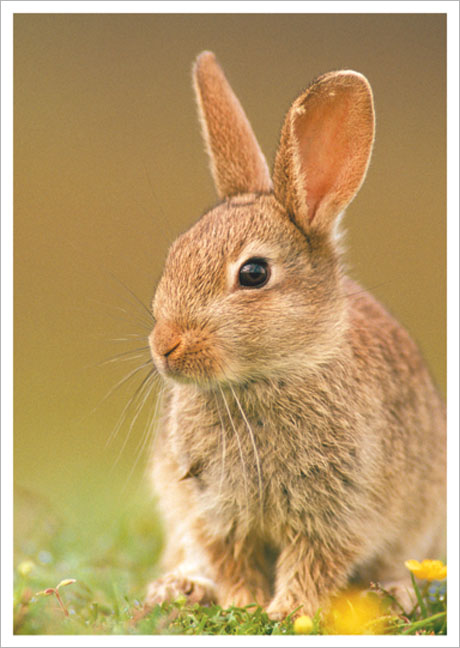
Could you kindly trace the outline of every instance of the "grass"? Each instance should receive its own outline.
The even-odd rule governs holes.
[[[73,635],[138,634],[281,635],[294,634],[294,622],[289,617],[282,622],[274,622],[257,606],[224,609],[216,605],[207,607],[191,606],[184,600],[158,606],[146,613],[142,601],[147,583],[157,575],[156,564],[161,548],[162,538],[150,503],[140,496],[126,510],[112,517],[111,523],[91,528],[79,521],[73,524],[57,519],[51,511],[37,502],[26,505],[20,501],[16,512],[17,519],[14,582],[14,634],[58,634]],[[381,607],[380,618],[368,620],[366,629],[362,624],[358,632],[398,634],[446,634],[446,582],[428,584],[412,579],[418,600],[416,608],[408,616]],[[331,626],[318,612],[309,628],[311,634],[342,633],[345,626]],[[376,588],[376,593],[368,595],[381,600],[384,594]]]

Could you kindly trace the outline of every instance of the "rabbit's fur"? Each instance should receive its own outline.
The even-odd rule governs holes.
[[[183,594],[193,601],[242,605],[257,601],[278,619],[300,606],[298,613],[311,614],[351,580],[374,581],[403,590],[409,582],[404,560],[444,556],[445,482],[445,409],[417,348],[404,329],[370,295],[343,274],[337,229],[338,218],[359,189],[366,172],[373,143],[374,119],[371,89],[362,75],[347,70],[319,77],[294,103],[286,117],[271,181],[265,160],[245,116],[212,52],[203,52],[194,65],[194,82],[211,168],[221,202],[172,245],[152,304],[156,323],[149,340],[155,365],[165,378],[164,414],[152,463],[154,481],[166,526],[165,575],[150,585],[147,599],[151,604]],[[240,286],[239,269],[248,259],[264,259],[270,267],[269,281],[259,289]]]

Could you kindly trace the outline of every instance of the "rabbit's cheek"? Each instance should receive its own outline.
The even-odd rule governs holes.
[[[219,363],[213,348],[212,343],[207,335],[200,332],[196,333],[192,332],[188,332],[184,337],[183,342],[168,358],[168,368],[171,373],[177,377],[184,377],[199,382],[202,380],[212,380],[219,371]]]

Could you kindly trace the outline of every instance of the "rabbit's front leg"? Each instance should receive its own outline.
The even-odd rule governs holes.
[[[151,583],[148,588],[145,604],[149,607],[160,604],[166,601],[171,602],[182,596],[186,598],[189,603],[196,603],[205,605],[216,601],[215,584],[211,579],[202,576],[189,569],[185,565],[179,567],[173,571],[167,573]]]
[[[262,546],[249,537],[242,541],[229,543],[228,541],[217,542],[208,548],[208,556],[213,567],[218,588],[218,601],[221,606],[226,608],[232,605],[242,607],[251,603],[256,603],[263,607],[267,605],[270,599],[269,567]]]
[[[282,550],[278,558],[276,569],[275,594],[267,609],[268,615],[272,618],[281,620],[298,608],[294,616],[299,616],[304,614],[313,616],[320,605],[339,589],[345,585],[347,580],[347,568],[350,564],[350,553],[342,547],[337,547],[337,552],[328,552],[322,547],[315,546],[307,537],[299,535],[286,547]]]

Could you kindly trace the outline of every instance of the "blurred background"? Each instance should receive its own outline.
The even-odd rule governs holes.
[[[191,83],[191,64],[202,49],[214,50],[242,103],[271,165],[284,115],[291,102],[316,75],[338,68],[353,68],[365,74],[373,87],[377,116],[376,144],[367,180],[346,216],[349,273],[386,304],[418,341],[442,392],[446,389],[445,165],[446,105],[446,23],[444,15],[353,14],[299,15],[21,14],[14,18],[14,284],[15,292],[14,455],[17,513],[45,502],[62,517],[95,528],[131,506],[146,487],[147,441],[144,432],[149,417],[154,415],[154,395],[140,388],[146,367],[126,378],[146,361],[146,338],[151,326],[147,312],[169,244],[216,201],[200,134]]]

